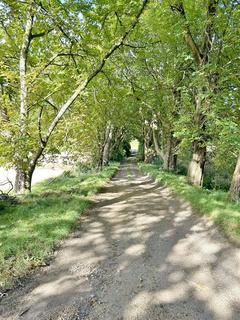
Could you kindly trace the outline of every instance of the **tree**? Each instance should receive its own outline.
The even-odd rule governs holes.
[[[198,43],[194,38],[194,36],[191,30],[191,23],[188,18],[188,14],[186,11],[186,7],[191,8],[188,2],[186,3],[179,1],[172,5],[171,6],[172,11],[179,13],[183,20],[184,30],[184,39],[191,52],[199,75],[203,74],[202,79],[199,79],[199,83],[195,89],[195,107],[194,122],[199,132],[199,136],[193,141],[193,155],[188,170],[188,176],[189,180],[192,184],[201,186],[203,182],[203,177],[206,158],[206,145],[207,137],[205,133],[206,129],[206,118],[205,113],[209,108],[210,102],[208,97],[209,91],[209,80],[205,73],[205,69],[209,62],[209,55],[212,48],[214,20],[217,12],[218,0],[209,0],[206,11],[205,20],[206,21],[202,35],[198,35]]]
[[[144,0],[139,8],[136,4],[130,3],[129,10],[121,11],[122,17],[128,26],[119,28],[114,35],[111,31],[112,25],[116,20],[113,21],[112,13],[117,12],[111,1],[102,6],[101,1],[94,3],[81,2],[79,7],[70,1],[54,4],[53,7],[46,2],[30,1],[23,4],[24,8],[19,3],[15,6],[3,2],[4,9],[10,13],[10,17],[3,22],[4,26],[6,46],[14,47],[15,43],[10,45],[9,28],[12,32],[17,29],[21,30],[21,26],[16,17],[19,13],[24,24],[24,30],[22,38],[18,40],[15,51],[17,56],[19,46],[21,47],[19,59],[19,82],[17,86],[15,104],[20,98],[20,109],[16,129],[18,138],[13,138],[17,148],[11,161],[17,168],[17,181],[16,190],[21,192],[27,190],[31,191],[31,179],[38,160],[45,149],[54,131],[66,112],[92,81],[103,69],[106,63],[116,50],[120,48],[129,34],[136,26],[149,0]],[[60,92],[54,98],[54,92],[43,87],[50,82],[54,87],[52,79],[55,77],[57,84],[68,68],[76,71],[62,84],[70,83],[69,90],[63,85],[61,90],[66,89],[64,97],[68,94],[68,98],[62,98]],[[40,103],[37,117],[34,109],[34,115],[30,115],[29,109],[36,108],[34,97],[39,84],[41,84],[41,94],[40,101],[49,104],[54,110],[52,120],[48,121],[44,115],[44,104]],[[51,35],[49,44],[53,44],[50,49],[54,55],[46,61],[41,69],[37,68],[37,63],[42,56],[46,57],[49,50],[44,50],[40,38],[47,35]],[[33,123],[37,126],[38,135],[30,134],[29,128],[34,127]],[[80,46],[79,43],[82,38],[81,31],[84,27],[86,36]],[[108,24],[101,20],[103,15],[110,16]],[[61,68],[56,77],[54,73],[56,65]],[[96,34],[103,30],[100,39],[96,40]],[[42,26],[47,27],[42,31],[34,31]],[[92,43],[86,45],[91,35],[93,39]],[[125,12],[129,11],[131,17],[135,15],[135,18],[129,18]],[[70,57],[72,62],[66,61],[66,57]],[[112,44],[106,50],[107,42]],[[97,50],[92,49],[95,42]],[[29,80],[30,75],[33,76],[33,81]],[[78,73],[81,65],[82,73]],[[119,13],[117,15],[117,23],[119,20]],[[68,18],[66,31],[65,23]],[[69,28],[72,22],[74,27]],[[37,56],[40,50],[41,57]],[[121,2],[119,10],[123,7]],[[78,64],[79,59],[84,60]],[[34,45],[35,39],[39,40]],[[59,64],[59,58],[63,59]],[[78,19],[80,13],[82,18]],[[88,52],[83,56],[84,51]],[[37,82],[36,87],[33,82]],[[9,23],[13,22],[14,26]]]
[[[230,195],[232,200],[238,202],[239,202],[240,194],[240,156],[238,156],[237,163],[234,171],[232,180],[230,190]]]
[[[149,162],[157,155],[161,160],[165,170],[175,171],[183,159],[188,161],[188,182],[199,186],[203,185],[205,164],[213,166],[215,171],[227,167],[229,176],[234,171],[231,192],[232,199],[238,199],[240,181],[238,171],[239,163],[238,159],[240,146],[239,81],[238,77],[240,41],[238,32],[240,17],[238,2],[230,0],[198,0],[130,1],[122,0],[115,2],[108,0],[72,1],[44,1],[30,0],[22,2],[1,1],[1,11],[0,46],[1,68],[0,82],[1,92],[0,117],[1,121],[0,134],[0,163],[15,166],[18,172],[17,190],[31,189],[31,177],[41,154],[55,150],[68,150],[89,156],[99,168],[108,163],[109,159],[120,159],[132,138],[138,138],[141,148],[141,158]],[[148,10],[142,14],[149,1]]]

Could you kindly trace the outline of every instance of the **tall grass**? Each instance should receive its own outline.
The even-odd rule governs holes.
[[[193,208],[197,210],[200,214],[209,216],[217,225],[219,225],[224,232],[230,239],[240,243],[240,206],[230,201],[228,197],[228,193],[226,191],[201,189],[201,188],[192,186],[188,184],[185,176],[173,174],[160,169],[156,165],[140,163],[139,166],[141,171],[147,173],[161,183],[169,187],[173,191],[184,199],[190,202]]]
[[[43,265],[47,256],[51,253],[56,243],[70,232],[76,221],[89,205],[91,201],[90,196],[98,191],[111,177],[116,171],[118,167],[118,163],[112,163],[101,171],[94,171],[82,172],[78,170],[65,173],[59,177],[42,182],[33,187],[33,192],[18,199],[20,204],[10,205],[0,210],[0,288],[3,290],[11,287],[18,278],[25,275],[30,270],[37,266]]]

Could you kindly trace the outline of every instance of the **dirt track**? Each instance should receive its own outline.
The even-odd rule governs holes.
[[[157,184],[139,172],[135,164],[125,163],[115,178],[94,199],[95,203],[87,215],[82,218],[78,228],[63,244],[51,265],[38,273],[34,278],[30,279],[24,287],[12,292],[0,303],[0,319],[42,320],[73,319],[95,320],[99,319],[110,320],[167,320],[171,319],[210,320],[240,320],[240,250],[228,243],[208,220],[193,214],[189,205],[170,193],[168,189]]]

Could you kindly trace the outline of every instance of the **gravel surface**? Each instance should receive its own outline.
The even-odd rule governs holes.
[[[50,266],[40,270],[20,288],[14,290],[2,299],[0,306],[0,319],[47,320],[99,320],[160,320],[180,319],[193,320],[240,320],[240,250],[228,242],[208,220],[193,213],[189,204],[179,199],[166,188],[157,184],[148,177],[141,174],[134,163],[125,163],[112,181],[94,199],[94,203],[73,234],[65,240]]]

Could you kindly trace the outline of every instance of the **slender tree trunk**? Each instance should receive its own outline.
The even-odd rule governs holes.
[[[104,166],[108,165],[109,161],[110,149],[113,136],[113,128],[112,124],[108,123],[110,124],[107,125],[105,137],[105,141],[103,150],[102,161],[102,166]]]
[[[153,137],[154,147],[157,155],[164,163],[165,158],[163,150],[162,150],[158,140],[157,131],[156,129],[153,129]]]
[[[230,196],[233,201],[239,202],[240,198],[240,154],[238,157],[236,166],[233,175],[230,190]]]
[[[152,142],[151,140],[152,130],[148,129],[150,128],[145,128],[144,141],[144,162],[148,162],[147,163],[151,161],[152,159],[152,155],[151,142]]]
[[[29,48],[31,40],[31,35],[33,24],[33,18],[32,11],[33,1],[31,0],[29,6],[27,13],[27,18],[25,27],[25,31],[23,37],[22,43],[19,60],[19,67],[20,89],[20,131],[23,138],[26,134],[27,126],[28,111],[27,100],[27,94],[28,92],[26,80],[27,68],[27,64]]]
[[[170,171],[176,171],[177,163],[177,156],[176,152],[177,140],[173,135],[172,131],[169,135],[167,143],[166,152],[164,155],[164,161],[163,166],[165,170]]]
[[[20,135],[21,138],[27,141],[27,128],[28,116],[27,93],[28,93],[27,86],[26,78],[27,70],[27,65],[28,53],[31,40],[31,33],[33,24],[33,20],[32,9],[33,1],[31,0],[28,7],[27,16],[24,35],[23,34],[22,44],[20,52],[19,63],[19,68],[20,90],[20,111],[19,115]],[[27,156],[25,157],[27,161],[25,163],[19,155],[17,151],[15,159],[18,164],[16,172],[15,187],[15,191],[18,193],[22,193],[26,191],[31,191],[31,185],[32,175],[33,171],[29,168],[25,169],[26,164],[28,161]]]
[[[144,161],[145,157],[144,150],[145,152],[144,147],[144,140],[142,137],[138,139],[139,143],[138,149],[138,153],[137,156],[140,161]]]
[[[176,147],[178,143],[176,137],[175,139],[172,133],[169,134],[169,135],[166,147],[163,149],[165,149],[165,153],[161,148],[156,134],[156,130],[153,129],[153,139],[155,150],[157,154],[163,162],[163,168],[168,171],[176,171],[177,165],[177,160]]]

